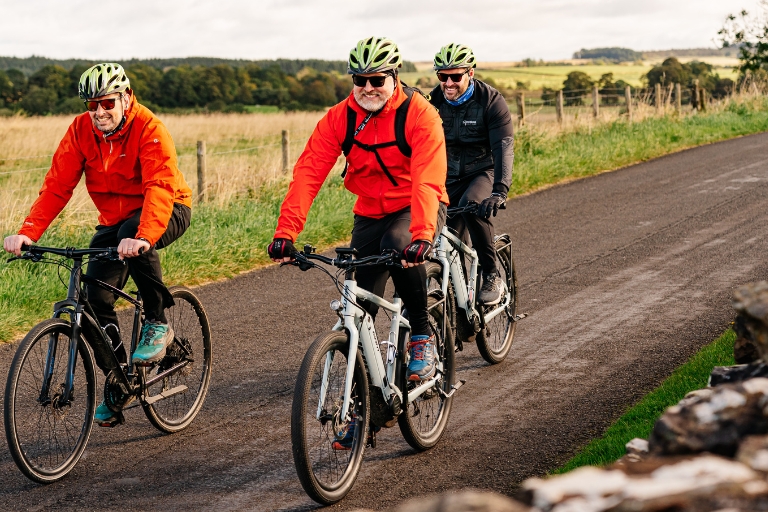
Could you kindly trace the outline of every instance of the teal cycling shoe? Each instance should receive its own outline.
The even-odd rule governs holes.
[[[143,325],[141,338],[135,351],[132,357],[132,362],[137,365],[144,366],[158,362],[165,357],[167,344],[173,340],[174,334],[173,330],[168,324],[158,323],[148,321]]]
[[[121,412],[114,413],[106,404],[103,400],[96,409],[94,416],[94,420],[99,426],[106,427],[113,427],[118,425],[124,423],[124,418]]]

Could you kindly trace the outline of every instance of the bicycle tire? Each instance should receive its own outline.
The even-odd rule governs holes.
[[[212,346],[210,326],[206,312],[200,301],[190,289],[180,286],[168,288],[176,304],[166,309],[165,313],[170,326],[174,332],[174,340],[167,346],[165,359],[144,374],[145,382],[182,361],[188,361],[187,365],[180,370],[147,387],[147,396],[154,396],[185,385],[186,390],[171,395],[153,403],[141,403],[149,422],[162,432],[171,433],[177,432],[189,426],[201,409],[209,387],[212,368]]]
[[[435,446],[443,435],[450,413],[453,397],[446,397],[435,390],[431,390],[412,402],[407,401],[407,396],[403,397],[403,411],[397,419],[402,434],[408,444],[417,451],[425,451]],[[443,362],[442,377],[437,383],[444,393],[450,393],[455,377],[455,362],[454,333],[450,325],[446,325],[445,337],[441,333],[442,319],[445,309],[449,309],[449,301],[445,301],[446,308],[437,307],[439,296],[432,292],[428,297],[428,308],[430,315],[430,325],[435,335],[438,360]],[[416,385],[406,380],[407,366],[406,341],[410,334],[408,330],[401,330],[398,351],[400,362],[397,366],[396,383],[405,394]],[[440,265],[429,265],[427,269],[428,279],[441,275]]]
[[[333,427],[344,429],[344,423],[338,419],[343,400],[349,342],[345,331],[332,331],[318,336],[307,351],[298,374],[294,392],[291,420],[291,437],[294,462],[300,482],[305,491],[313,500],[325,505],[336,503],[346,495],[352,487],[359,472],[368,436],[369,422],[369,398],[367,374],[360,351],[357,352],[354,369],[352,395],[354,406],[352,415],[362,428],[355,428],[351,448],[347,451],[333,449],[333,443],[337,440]],[[328,354],[332,354],[321,418],[317,418],[322,378]]]
[[[10,367],[4,397],[4,415],[6,439],[14,461],[24,475],[36,482],[46,484],[55,482],[67,475],[75,466],[85,450],[93,425],[96,396],[96,377],[93,358],[82,338],[78,340],[72,399],[66,407],[58,407],[58,400],[66,380],[72,325],[63,319],[48,319],[35,326],[25,337],[19,346]],[[49,346],[55,355],[47,400],[41,400],[41,389]]]
[[[491,364],[498,364],[505,359],[511,348],[516,327],[515,317],[518,305],[517,280],[510,242],[508,235],[500,235],[496,237],[494,245],[497,258],[499,274],[510,295],[510,302],[505,311],[494,318],[481,329],[476,338],[477,347],[484,360]],[[493,310],[496,306],[486,307],[487,311]]]

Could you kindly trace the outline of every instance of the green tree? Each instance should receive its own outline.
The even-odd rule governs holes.
[[[125,71],[130,81],[131,88],[139,102],[153,104],[161,104],[164,93],[161,87],[163,77],[163,72],[156,68],[141,63],[137,63],[126,67]]]
[[[195,79],[193,70],[188,66],[180,66],[171,69],[164,73],[160,87],[163,92],[162,98],[159,100],[158,104],[164,107],[187,107],[200,106],[200,100],[195,89]]]
[[[61,66],[55,65],[47,65],[29,77],[29,83],[30,87],[35,86],[41,89],[47,89],[52,91],[56,94],[57,100],[72,96],[73,94],[69,87],[70,83],[70,79],[69,72]]]
[[[563,83],[564,99],[566,105],[571,106],[583,105],[583,95],[593,87],[594,83],[590,77],[586,73],[579,71],[573,71],[568,74],[566,79]]]
[[[768,3],[762,1],[761,5],[763,13],[757,14],[751,14],[744,9],[740,12],[738,17],[732,14],[727,17],[724,26],[718,33],[720,42],[723,48],[734,46],[738,49],[739,64],[736,68],[742,78],[753,76],[765,77],[765,73],[768,72]]]
[[[47,88],[42,88],[36,85],[31,85],[28,91],[23,98],[20,103],[21,108],[29,114],[36,115],[43,115],[51,113],[55,108],[58,101],[58,96],[55,90]]]
[[[12,104],[13,90],[13,84],[4,71],[0,70],[0,107],[10,106]]]

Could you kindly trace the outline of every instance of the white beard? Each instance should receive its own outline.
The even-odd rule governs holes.
[[[367,111],[371,112],[375,112],[383,108],[391,95],[385,97],[385,94],[379,93],[375,96],[366,96],[362,89],[359,91],[354,91],[354,95],[355,99],[360,106]]]

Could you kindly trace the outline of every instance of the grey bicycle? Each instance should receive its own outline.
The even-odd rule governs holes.
[[[510,238],[507,234],[496,235],[494,244],[502,286],[502,299],[498,304],[487,306],[478,302],[476,292],[478,288],[478,257],[475,250],[462,241],[461,235],[445,225],[442,230],[435,244],[435,259],[441,263],[441,273],[439,277],[433,278],[430,287],[441,291],[448,304],[447,308],[451,326],[455,331],[455,341],[459,350],[463,350],[463,344],[474,339],[481,355],[489,364],[497,364],[505,359],[511,348],[517,323],[528,315],[518,313],[517,279]],[[465,213],[475,213],[478,207],[478,203],[470,202],[466,207],[448,208],[448,217]],[[468,276],[465,271],[465,264],[468,268]]]
[[[293,264],[304,270],[319,268],[333,278],[342,298],[331,302],[331,309],[338,318],[331,330],[318,336],[307,351],[297,377],[292,407],[291,434],[294,461],[301,484],[311,498],[322,504],[332,504],[342,499],[352,487],[359,471],[366,446],[376,447],[376,428],[398,425],[406,441],[416,450],[423,451],[435,446],[443,434],[450,413],[453,395],[463,382],[454,383],[454,354],[453,333],[446,323],[445,310],[447,302],[441,290],[432,290],[428,296],[429,324],[435,337],[436,353],[436,371],[431,378],[421,381],[407,380],[409,326],[407,311],[402,310],[402,300],[397,296],[390,302],[357,286],[354,270],[364,265],[398,265],[399,256],[393,253],[355,259],[355,249],[337,248],[335,259],[313,254],[314,248],[306,245],[303,252],[295,253]],[[379,342],[371,316],[360,304],[360,299],[374,303],[391,315],[389,336]],[[439,264],[429,262],[431,278],[439,276]],[[335,276],[313,260],[337,267]],[[340,277],[344,273],[343,285]]]

